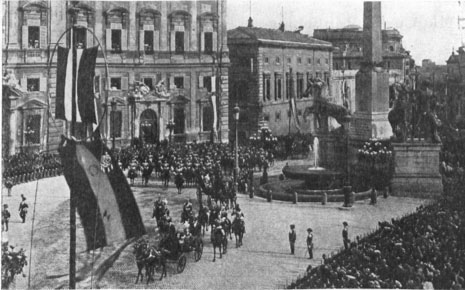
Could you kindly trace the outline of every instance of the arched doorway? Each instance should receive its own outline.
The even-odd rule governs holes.
[[[144,143],[154,144],[155,143],[159,141],[157,116],[155,112],[154,111],[150,109],[146,109],[141,113],[140,120],[140,131],[139,129],[140,135],[140,140]]]

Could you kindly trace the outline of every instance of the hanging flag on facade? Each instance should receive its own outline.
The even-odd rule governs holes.
[[[99,139],[91,142],[82,143],[62,137],[63,141],[59,149],[64,167],[64,175],[70,189],[71,194],[74,199],[84,230],[88,250],[99,248],[110,244],[114,242],[141,236],[146,233],[138,207],[130,187],[122,171],[108,154],[109,150]]]
[[[211,93],[210,100],[213,112],[213,121],[212,128],[213,132],[216,132],[217,124],[217,104],[216,95],[214,92],[212,95]]]
[[[57,61],[57,73],[56,96],[56,118],[71,121],[73,112],[73,106],[75,109],[75,118],[76,122],[96,123],[94,99],[94,85],[95,67],[98,47],[94,47],[86,49],[69,49],[58,46]]]
[[[290,77],[289,81],[290,81],[289,87],[290,89],[289,104],[290,114],[289,118],[291,118],[292,115],[293,117],[298,131],[301,131],[300,124],[296,111],[296,101],[294,92],[293,88],[293,84],[292,71],[290,71]]]

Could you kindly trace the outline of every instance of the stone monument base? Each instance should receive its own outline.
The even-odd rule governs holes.
[[[440,196],[443,191],[442,181],[439,169],[439,156],[441,145],[439,144],[423,143],[418,142],[414,143],[393,143],[394,158],[395,166],[395,171],[392,182],[392,195],[403,194],[419,197],[423,197]]]

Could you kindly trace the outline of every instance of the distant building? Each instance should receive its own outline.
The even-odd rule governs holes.
[[[457,53],[453,52],[447,61],[447,73],[446,78],[447,92],[448,118],[451,122],[456,122],[460,120],[465,118],[465,47],[461,46],[457,51]]]
[[[229,71],[229,81],[230,111],[237,102],[240,108],[240,117],[238,129],[240,138],[247,138],[263,126],[270,128],[273,134],[278,136],[298,132],[294,119],[290,117],[289,100],[291,93],[296,97],[297,117],[300,123],[301,132],[315,132],[315,123],[312,116],[304,118],[303,113],[305,108],[313,104],[313,96],[301,97],[307,88],[308,80],[313,77],[318,77],[330,85],[332,72],[333,46],[328,42],[315,39],[301,33],[302,27],[295,31],[285,31],[283,22],[278,29],[254,27],[250,18],[248,27],[238,27],[228,31],[228,43],[231,65]],[[231,132],[233,129],[234,121],[230,112]]]
[[[363,30],[360,26],[354,25],[349,25],[345,27],[337,29],[315,29],[313,35],[314,38],[330,42],[334,45],[335,49],[333,55],[333,98],[338,102],[343,98],[342,94],[350,94],[345,98],[349,98],[353,105],[355,93],[355,75],[358,70],[363,59]],[[402,36],[396,28],[389,28],[382,30],[383,65],[390,75],[389,83],[392,84],[396,82],[402,82],[411,75],[411,70],[414,66],[414,61],[411,57],[408,51],[405,50],[402,45]],[[354,112],[354,107],[351,105],[350,111]]]
[[[63,35],[66,30],[75,25],[74,38],[76,46],[89,47],[101,44],[98,55],[94,91],[101,104],[108,95],[107,113],[100,128],[109,144],[114,131],[117,146],[127,145],[134,136],[146,143],[154,143],[169,137],[169,131],[166,126],[170,120],[174,121],[173,139],[177,141],[209,141],[214,121],[211,94],[216,90],[218,123],[217,128],[218,140],[228,141],[228,57],[226,21],[226,0],[206,1],[45,1],[6,1],[2,1],[3,59],[4,68],[11,69],[22,89],[22,94],[9,95],[9,112],[4,112],[3,119],[9,120],[9,130],[3,138],[8,140],[10,154],[24,149],[31,150],[56,149],[60,140],[60,135],[69,132],[69,123],[60,120],[52,121],[55,113],[56,53],[53,62],[50,76],[47,75],[47,60],[56,44],[70,48],[70,33]],[[144,83],[151,90],[140,95],[134,90],[136,82]],[[109,83],[105,82],[105,66],[103,50],[108,61],[109,71]],[[155,89],[161,81],[165,81],[163,93],[157,93]],[[110,104],[114,99],[117,109],[113,113]],[[79,126],[78,130],[83,137],[85,128]],[[50,94],[46,96],[47,86]]]

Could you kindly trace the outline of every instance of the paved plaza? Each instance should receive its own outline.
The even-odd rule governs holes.
[[[95,253],[86,253],[82,228],[78,222],[77,242],[78,246],[78,287],[90,287],[115,288],[171,288],[224,289],[282,288],[303,273],[309,264],[313,266],[321,264],[321,256],[338,250],[342,245],[341,231],[343,220],[350,224],[350,238],[367,233],[375,229],[378,221],[409,213],[426,200],[390,197],[386,199],[381,198],[376,206],[369,205],[367,201],[357,202],[351,210],[342,210],[339,203],[330,203],[324,206],[316,203],[304,203],[294,204],[276,201],[269,203],[260,198],[251,199],[241,194],[238,199],[246,218],[246,232],[243,247],[235,249],[234,239],[230,242],[228,253],[213,263],[213,251],[208,232],[204,238],[205,245],[203,258],[197,264],[193,258],[193,254],[189,254],[186,268],[182,274],[177,274],[173,263],[168,263],[168,277],[161,282],[155,281],[148,285],[142,284],[134,285],[137,272],[131,246],[126,247],[114,262],[106,267],[102,277],[90,276],[90,270],[98,268],[120,245],[113,245]],[[31,275],[31,287],[35,288],[67,286],[69,227],[69,190],[63,177],[56,177],[14,186],[11,198],[3,191],[3,202],[9,204],[12,215],[9,233],[3,235],[3,239],[9,239],[10,244],[26,248],[28,257],[30,252],[31,222],[34,210],[34,195],[37,188]],[[135,187],[134,191],[151,242],[154,243],[158,235],[151,213],[153,201],[159,193],[168,199],[168,204],[175,221],[179,221],[182,204],[187,196],[195,199],[195,189],[185,189],[181,195],[177,195],[175,188],[161,189],[155,181],[150,187]],[[21,192],[29,201],[30,209],[26,223],[22,224],[16,210],[19,204]],[[306,252],[305,239],[307,227],[313,227],[315,248],[314,255],[315,259],[309,260]],[[287,235],[290,223],[295,223],[297,232],[296,255],[290,255]],[[17,277],[15,287],[17,289],[27,287],[28,278]],[[29,265],[24,272],[29,275]],[[92,266],[92,256],[96,260]]]

